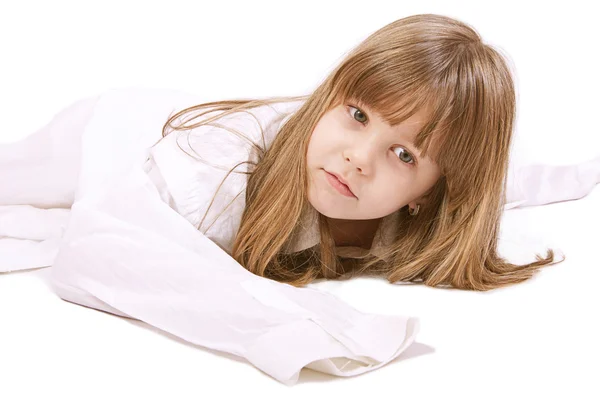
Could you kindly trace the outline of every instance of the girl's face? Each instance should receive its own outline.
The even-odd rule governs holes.
[[[418,199],[434,185],[441,175],[439,168],[431,159],[421,157],[412,142],[424,122],[425,113],[421,110],[401,124],[393,128],[370,109],[353,104],[348,103],[339,105],[325,113],[317,124],[311,135],[307,153],[307,162],[309,178],[308,200],[317,211],[329,218],[352,220],[362,220],[382,218],[409,204],[414,207],[419,203]],[[352,191],[344,193],[344,188],[336,189],[336,179],[327,173],[338,174]]]

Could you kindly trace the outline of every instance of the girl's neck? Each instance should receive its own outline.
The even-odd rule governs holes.
[[[353,246],[360,247],[364,249],[370,249],[379,226],[381,219],[357,220],[351,220],[335,219],[327,218],[336,247],[349,246]]]

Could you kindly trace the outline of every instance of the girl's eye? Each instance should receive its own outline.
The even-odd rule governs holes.
[[[363,112],[359,109],[353,106],[348,106],[351,110],[352,117],[357,121],[362,124],[366,124],[368,119],[365,113]]]
[[[399,147],[395,149],[400,149],[404,152],[400,152],[399,159],[405,163],[409,164],[413,164],[416,162],[415,161],[412,155],[405,149],[401,147]]]
[[[365,113],[358,108],[353,106],[349,106],[353,119],[364,125],[366,125],[368,119]],[[399,156],[399,159],[403,162],[407,164],[415,164],[415,160],[411,153],[401,147],[395,149],[401,149],[402,151]]]

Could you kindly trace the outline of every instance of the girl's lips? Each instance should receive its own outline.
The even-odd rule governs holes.
[[[347,185],[343,183],[333,174],[326,171],[325,171],[328,182],[341,194],[345,196],[356,198],[356,197],[352,192]]]

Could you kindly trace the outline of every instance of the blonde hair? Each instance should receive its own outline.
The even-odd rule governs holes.
[[[330,279],[367,275],[385,276],[391,283],[402,281],[442,287],[484,291],[528,280],[540,268],[554,262],[554,252],[549,248],[545,258],[536,255],[537,261],[522,266],[509,263],[497,253],[499,230],[505,199],[506,177],[516,109],[514,83],[507,63],[499,51],[483,43],[478,33],[465,23],[441,15],[423,14],[399,19],[376,31],[349,53],[340,64],[309,96],[209,102],[185,109],[171,117],[163,128],[163,138],[168,126],[180,131],[211,123],[221,116],[276,102],[307,99],[282,126],[268,149],[255,145],[259,160],[247,178],[246,205],[231,254],[234,259],[254,274],[300,287],[322,277]],[[320,245],[297,253],[284,253],[282,249],[294,233],[303,214],[311,206],[307,199],[308,181],[306,154],[312,131],[324,113],[347,100],[356,101],[374,110],[391,126],[397,125],[425,106],[430,116],[416,138],[416,147],[440,166],[442,176],[428,193],[417,217],[408,215],[408,205],[400,209],[396,240],[378,257],[368,254],[356,259],[339,258],[334,251],[335,244],[325,216],[319,213]],[[194,125],[171,126],[172,121],[183,114],[206,108],[211,109],[193,118],[215,111],[221,112]]]

